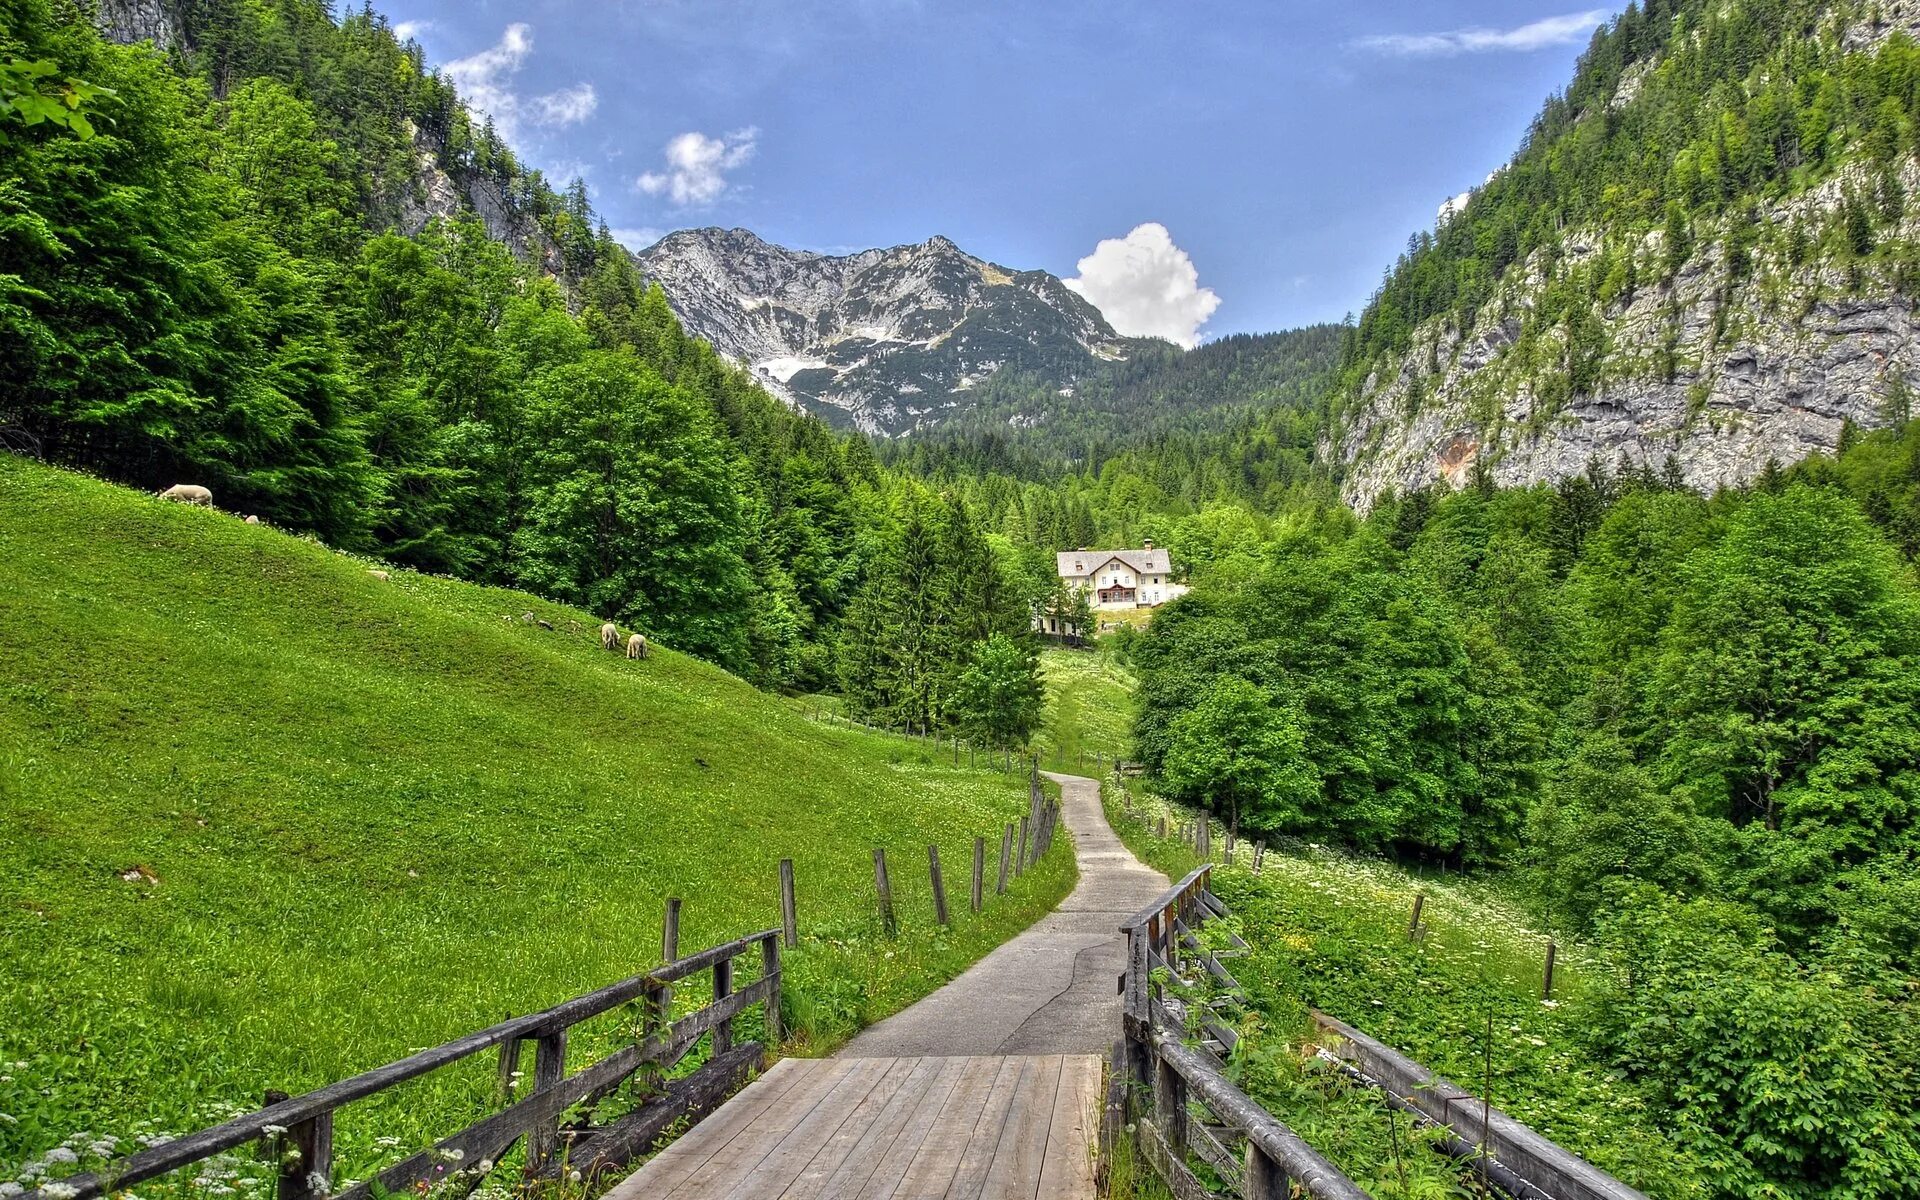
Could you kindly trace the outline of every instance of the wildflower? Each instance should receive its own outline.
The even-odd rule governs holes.
[[[310,1172],[306,1179],[306,1184],[310,1194],[322,1196],[328,1195],[331,1191],[331,1181],[323,1172]]]
[[[42,1196],[49,1200],[71,1200],[78,1195],[78,1188],[62,1183],[48,1183],[40,1189]]]
[[[25,1189],[21,1184],[12,1181],[0,1182],[0,1198],[10,1198],[24,1194]]]
[[[17,1118],[5,1113],[0,1113],[0,1124],[11,1126],[17,1125]]]
[[[1539,1047],[1543,1047],[1547,1044],[1544,1039],[1537,1037],[1528,1037],[1528,1042],[1534,1046]]]
[[[494,1164],[492,1160],[487,1158],[482,1158],[476,1165],[476,1169],[480,1174],[485,1174],[493,1170]]]
[[[1541,1001],[1541,1006],[1550,1009],[1555,1009],[1560,1006],[1560,1002],[1555,1000],[1547,999]]]
[[[382,1148],[392,1148],[400,1146],[400,1139],[397,1137],[388,1136],[376,1139],[376,1145]]]
[[[262,1134],[270,1136],[278,1136],[283,1135],[288,1132],[287,1127],[276,1124],[267,1124],[262,1126]]]
[[[70,1165],[78,1162],[78,1156],[75,1151],[66,1146],[59,1146],[47,1152],[44,1157],[46,1162],[53,1164]]]
[[[582,1178],[581,1172],[576,1169],[569,1172],[568,1178],[570,1182],[577,1183],[581,1182]]]

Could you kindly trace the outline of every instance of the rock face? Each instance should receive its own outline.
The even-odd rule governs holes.
[[[180,40],[179,31],[161,0],[97,0],[96,21],[103,34],[114,42],[128,45],[150,40],[161,51],[171,50]]]
[[[1378,366],[1321,450],[1343,470],[1343,497],[1364,511],[1389,489],[1404,491],[1443,479],[1459,487],[1480,463],[1499,484],[1550,482],[1584,471],[1591,459],[1664,470],[1670,455],[1688,484],[1704,491],[1751,480],[1772,460],[1783,466],[1837,446],[1843,424],[1880,425],[1920,381],[1920,316],[1884,268],[1868,262],[1848,268],[1819,258],[1800,267],[1762,252],[1743,273],[1729,264],[1724,228],[1695,231],[1696,252],[1669,275],[1659,232],[1611,250],[1629,255],[1641,285],[1594,309],[1606,339],[1597,382],[1585,391],[1554,395],[1562,335],[1551,331],[1526,354],[1518,346],[1525,319],[1547,285],[1548,271],[1573,271],[1606,244],[1602,231],[1569,231],[1551,268],[1537,256],[1511,269],[1500,290],[1462,329],[1438,319],[1419,328],[1410,351]],[[1760,219],[1780,229],[1834,222],[1847,194],[1867,184],[1861,175],[1844,173],[1803,195],[1761,210]],[[1920,237],[1920,220],[1911,206],[1890,237]],[[1909,162],[1902,182],[1908,196],[1920,185],[1920,170]]]
[[[945,238],[834,257],[772,245],[746,230],[709,228],[676,232],[635,256],[646,276],[659,283],[688,330],[748,367],[765,387],[794,404],[872,433],[893,435],[931,426],[967,404],[967,392],[1002,369],[1020,368],[1063,388],[1099,363],[1125,357],[1134,343],[1117,335],[1096,309],[1045,271],[1012,271],[967,254]]]

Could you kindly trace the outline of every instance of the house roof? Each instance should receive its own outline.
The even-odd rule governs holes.
[[[1109,562],[1117,559],[1138,573],[1163,574],[1170,571],[1170,560],[1168,552],[1163,546],[1149,549],[1097,550],[1062,552],[1057,554],[1057,574],[1063,578],[1091,575]]]

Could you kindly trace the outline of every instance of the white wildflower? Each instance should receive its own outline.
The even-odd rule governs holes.
[[[482,1158],[476,1165],[476,1170],[483,1174],[493,1171],[494,1164],[492,1160],[488,1158]]]
[[[44,1157],[46,1162],[53,1164],[70,1165],[78,1162],[78,1156],[75,1151],[68,1147],[63,1145],[48,1151]]]
[[[582,1178],[581,1172],[577,1169],[569,1172],[568,1178],[570,1182],[577,1183],[581,1182]]]
[[[283,1135],[289,1131],[286,1126],[275,1124],[267,1124],[262,1126],[262,1132],[264,1135],[275,1136]]]
[[[376,1145],[382,1148],[392,1148],[400,1146],[400,1139],[397,1137],[388,1136],[376,1139]]]
[[[308,1174],[306,1178],[306,1185],[310,1194],[322,1196],[330,1194],[331,1190],[331,1183],[327,1175],[321,1172],[315,1171]]]
[[[79,1195],[77,1188],[69,1184],[55,1182],[44,1185],[40,1190],[42,1196],[49,1200],[72,1200]]]
[[[0,1125],[14,1126],[18,1124],[17,1118],[5,1113],[0,1113]]]
[[[12,1181],[0,1182],[0,1198],[7,1198],[19,1196],[24,1194],[25,1189],[21,1184]]]

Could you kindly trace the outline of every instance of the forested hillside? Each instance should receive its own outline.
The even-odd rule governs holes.
[[[1851,440],[1838,459],[1819,458],[1710,498],[1649,471],[1614,477],[1601,464],[1558,485],[1499,490],[1485,473],[1465,490],[1411,492],[1358,518],[1282,520],[1269,537],[1243,537],[1196,574],[1194,592],[1163,610],[1132,652],[1144,676],[1135,749],[1171,796],[1210,807],[1246,832],[1327,843],[1515,880],[1553,929],[1597,943],[1613,968],[1578,1024],[1593,1053],[1639,1087],[1717,1196],[1908,1196],[1920,1174],[1920,1016],[1914,1009],[1920,949],[1911,915],[1920,897],[1920,524],[1920,423]]]
[[[218,506],[427,571],[526,588],[619,620],[770,687],[817,690],[859,679],[858,702],[884,720],[955,726],[976,718],[958,707],[979,638],[1025,634],[1026,604],[962,503],[877,466],[867,444],[789,411],[682,328],[596,218],[580,185],[556,194],[367,6],[335,16],[320,0],[182,0],[157,6],[179,37],[171,51],[109,43],[80,6],[47,0],[0,0],[0,60],[8,63],[0,128],[0,430],[10,447],[153,489],[183,482],[210,486]]]
[[[1590,457],[1661,470],[1670,455],[1687,483],[1706,492],[1837,445],[1845,424],[1877,425],[1897,414],[1920,371],[1920,341],[1911,318],[1920,257],[1920,55],[1912,6],[1868,0],[1643,0],[1598,32],[1566,91],[1548,101],[1516,156],[1434,231],[1415,236],[1363,315],[1345,351],[1327,453],[1356,504],[1445,476],[1459,485],[1479,462],[1505,484],[1579,475]]]

